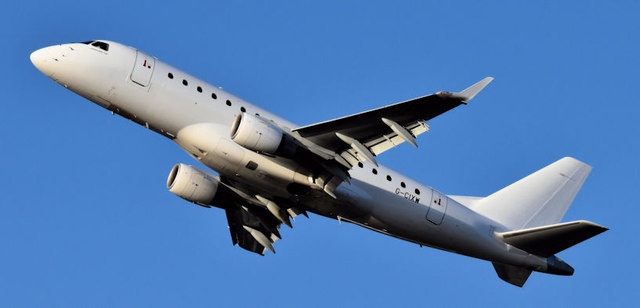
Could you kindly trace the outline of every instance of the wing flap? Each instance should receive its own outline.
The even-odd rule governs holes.
[[[388,150],[401,144],[407,140],[395,133],[390,133],[374,139],[364,144],[370,149],[373,154],[378,155]],[[406,130],[416,137],[423,133],[428,132],[429,128],[428,124],[423,121],[417,121],[405,126]]]
[[[233,205],[225,209],[232,241],[233,245],[237,245],[246,250],[262,255],[267,249],[275,253],[275,251],[272,245],[281,237],[278,230],[280,226],[281,222],[274,217],[273,215],[263,208],[242,206]]]

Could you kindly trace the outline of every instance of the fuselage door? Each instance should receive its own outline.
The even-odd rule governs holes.
[[[131,80],[136,83],[144,87],[148,86],[155,66],[155,59],[151,56],[145,53],[138,50],[136,54],[136,59],[135,64],[133,70],[131,74]]]
[[[440,224],[444,217],[446,211],[448,198],[443,194],[433,189],[432,197],[427,214],[427,220],[435,224]]]

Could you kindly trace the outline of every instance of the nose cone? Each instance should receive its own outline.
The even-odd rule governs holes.
[[[30,58],[31,61],[36,68],[46,75],[50,77],[52,76],[54,72],[53,70],[54,62],[60,61],[56,57],[60,56],[55,54],[57,49],[55,45],[50,47],[47,47],[39,49],[31,53]]]

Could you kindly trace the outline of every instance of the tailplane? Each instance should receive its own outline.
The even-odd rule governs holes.
[[[594,223],[586,221],[560,222],[592,169],[591,167],[571,157],[565,157],[498,191],[485,198],[452,197],[477,212],[501,224],[511,231],[495,233],[496,237],[511,246],[546,259],[546,266],[534,268],[522,267],[494,262],[494,267],[499,277],[508,283],[522,287],[533,270],[558,275],[573,275],[574,269],[555,255],[555,254],[601,233],[609,229]]]
[[[507,232],[496,233],[497,237],[507,244],[535,255],[546,258],[546,267],[534,270],[550,274],[563,275],[571,275],[575,272],[571,266],[559,258],[555,256],[555,254],[601,233],[609,229],[591,222],[585,221],[574,221],[570,222]],[[534,269],[510,265],[503,264],[494,262],[493,265],[499,277],[503,280],[511,284],[522,287]]]
[[[495,234],[504,242],[520,249],[539,256],[545,257],[549,257],[572,246],[608,230],[608,229],[600,225],[587,221],[582,220],[539,227]]]

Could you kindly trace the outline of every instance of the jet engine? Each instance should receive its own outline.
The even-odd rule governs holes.
[[[169,191],[186,200],[205,207],[210,207],[218,189],[219,182],[214,176],[196,167],[180,163],[172,168],[167,180],[167,187]]]
[[[250,150],[272,154],[276,154],[284,141],[286,140],[285,135],[281,129],[256,116],[242,112],[236,117],[231,130],[231,139],[238,144]]]

